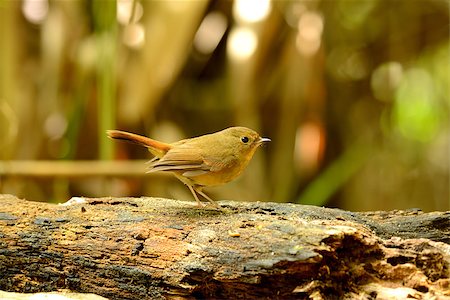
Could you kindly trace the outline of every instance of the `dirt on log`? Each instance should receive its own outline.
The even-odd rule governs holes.
[[[353,299],[391,299],[414,298],[450,299],[450,212],[425,213],[419,210],[360,213],[348,212],[342,210],[290,204],[264,203],[221,202],[222,210],[196,208],[194,203],[157,198],[74,198],[62,205],[25,201],[9,195],[0,195],[0,290],[24,293],[66,290],[96,294],[111,299]]]

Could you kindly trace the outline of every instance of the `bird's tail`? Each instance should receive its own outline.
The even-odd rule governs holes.
[[[123,131],[117,130],[107,130],[107,134],[109,138],[115,139],[122,140],[140,145],[148,148],[151,153],[157,157],[161,157],[167,153],[172,147],[170,144],[165,143],[143,136]]]

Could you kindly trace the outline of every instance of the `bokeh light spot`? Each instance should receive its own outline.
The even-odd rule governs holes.
[[[144,45],[145,41],[145,31],[143,26],[139,23],[134,23],[126,26],[123,33],[123,40],[124,44],[125,44],[131,48],[135,48],[136,49],[140,48]]]
[[[22,11],[25,18],[31,23],[36,24],[40,24],[44,21],[48,14],[49,9],[49,5],[48,0],[24,0],[22,4]]]
[[[233,7],[233,12],[235,19],[239,22],[243,22],[252,23],[261,21],[265,19],[269,14],[271,10],[271,4],[270,0],[235,0]]]
[[[322,159],[324,151],[325,145],[325,132],[323,127],[320,123],[311,121],[303,124],[297,129],[295,143],[295,155],[294,159],[296,166],[298,170],[302,170],[313,171],[317,169]]]
[[[395,99],[395,103],[393,111],[393,120],[396,127],[404,137],[422,142],[426,142],[434,138],[439,128],[441,121],[441,115],[440,110],[436,102],[436,95],[431,77],[428,72],[422,69],[415,68],[407,71],[397,91]]]
[[[302,54],[306,56],[310,56],[316,53],[320,47],[323,28],[323,20],[321,16],[317,13],[313,12],[305,12],[300,18],[298,24],[298,34],[296,40],[296,44],[298,51]]]
[[[245,60],[249,58],[253,55],[256,50],[258,44],[258,40],[255,32],[248,28],[240,27],[232,30],[228,38],[227,49],[228,54],[232,60]]]
[[[194,45],[196,49],[200,52],[204,54],[209,54],[213,52],[216,48],[223,36],[226,30],[227,26],[227,22],[226,18],[224,14],[220,12],[211,12],[205,17],[200,26],[195,36],[194,41]]]
[[[402,79],[403,75],[403,69],[401,64],[397,62],[386,62],[377,68],[372,74],[371,81],[371,85],[372,91],[376,99],[381,100],[379,101],[389,102],[393,100],[394,94]]]
[[[49,115],[45,121],[44,127],[46,135],[51,139],[54,140],[59,139],[63,136],[66,131],[67,127],[67,121],[65,116],[61,113],[54,113],[50,115]]]
[[[135,5],[135,9],[133,19],[132,21],[131,18],[133,11],[133,0],[118,0],[117,3],[117,19],[120,24],[125,25],[133,22],[137,22],[142,18],[143,14],[143,8],[141,3],[137,2]]]

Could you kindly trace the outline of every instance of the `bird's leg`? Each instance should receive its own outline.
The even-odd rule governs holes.
[[[182,176],[175,173],[174,174],[175,176],[188,187],[197,202],[197,207],[202,207],[206,206],[199,200],[197,193],[204,197],[206,199],[216,208],[220,208],[220,206],[213,200],[202,191],[202,186],[195,185],[186,178]]]
[[[204,207],[204,205],[199,199],[194,189],[191,185],[187,184],[186,184],[193,195],[197,202],[197,206],[200,207]]]
[[[213,200],[202,191],[202,187],[194,187],[194,190],[206,199],[211,203],[212,203],[214,207],[219,208],[220,206]]]
[[[205,206],[199,199],[197,195],[195,190],[194,185],[190,180],[176,173],[173,173],[181,182],[187,186],[194,197],[197,203],[197,205],[200,209],[201,208]]]

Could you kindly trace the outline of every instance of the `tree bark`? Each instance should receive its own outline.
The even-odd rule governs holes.
[[[25,201],[9,195],[0,195],[0,290],[25,293],[64,290],[96,294],[111,299],[214,299],[218,298],[247,299],[324,299],[337,298],[382,299],[417,298],[431,296],[441,299],[450,299],[450,212],[425,213],[419,210],[357,213],[342,210],[292,204],[221,202],[222,210],[196,208],[194,203],[157,198],[74,198],[62,205]]]

